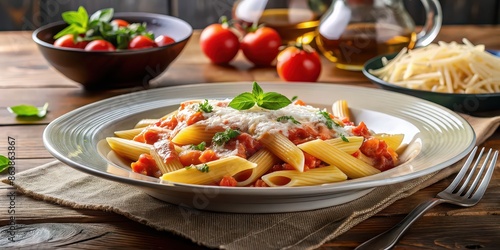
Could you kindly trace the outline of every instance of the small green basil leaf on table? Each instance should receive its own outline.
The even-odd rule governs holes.
[[[48,108],[48,103],[45,103],[43,107],[38,107],[31,105],[27,105],[23,104],[14,106],[8,107],[9,112],[13,113],[17,116],[37,116],[41,118],[45,116],[47,112]]]

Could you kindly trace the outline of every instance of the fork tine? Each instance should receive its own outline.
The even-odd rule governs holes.
[[[461,169],[455,178],[452,182],[444,191],[445,192],[452,193],[458,185],[467,171],[472,161],[477,150],[477,146],[475,147],[474,147],[466,161]]]
[[[462,185],[457,193],[458,195],[462,195],[464,192],[464,191],[468,186],[469,181],[471,180],[475,173],[477,169],[477,167],[480,162],[484,152],[485,148],[483,147],[480,152],[474,164],[470,169],[470,171],[465,181],[462,182]],[[487,158],[489,158],[489,154],[488,153]],[[478,174],[478,175],[479,176],[481,173]],[[472,187],[471,190],[473,189]]]
[[[485,169],[488,164],[492,150],[493,149],[490,149],[487,154],[482,165],[478,171],[478,172],[472,184],[471,184],[469,189],[465,195],[466,198],[470,197],[475,188],[480,180]],[[477,159],[478,164],[481,158],[479,156]],[[473,170],[477,170],[475,167]],[[461,188],[463,189],[465,186]]]
[[[479,199],[482,197],[486,190],[491,178],[493,174],[494,168],[495,168],[498,157],[499,152],[495,150],[495,152],[484,176],[476,192],[472,195],[471,199]],[[485,163],[486,165],[486,160]]]

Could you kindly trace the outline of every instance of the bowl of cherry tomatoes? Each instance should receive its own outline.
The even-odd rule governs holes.
[[[85,89],[90,90],[113,89],[140,86],[148,86],[150,81],[164,72],[184,48],[193,31],[192,27],[186,22],[178,18],[159,14],[134,12],[126,13],[113,13],[113,9],[102,9],[92,15],[88,15],[82,6],[76,11],[63,12],[63,21],[53,23],[40,27],[34,31],[32,37],[45,59],[58,71],[70,79],[83,85]]]

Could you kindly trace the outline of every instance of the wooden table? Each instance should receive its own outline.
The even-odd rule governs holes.
[[[7,155],[7,137],[15,138],[17,144],[16,153],[16,169],[17,173],[54,160],[44,147],[42,141],[42,132],[48,123],[59,116],[81,106],[109,97],[134,91],[130,89],[88,93],[76,83],[66,78],[51,68],[38,51],[31,39],[31,31],[0,32],[0,154]],[[16,223],[35,225],[42,223],[50,223],[75,227],[83,225],[96,226],[110,233],[92,237],[83,235],[78,242],[67,241],[65,247],[70,248],[157,248],[161,246],[174,249],[196,249],[200,247],[187,240],[165,232],[160,232],[112,213],[88,210],[75,210],[18,195],[16,199]],[[497,170],[482,201],[472,208],[462,208],[446,205],[437,206],[415,223],[396,247],[400,249],[405,248],[493,248],[500,246],[500,172],[497,164]],[[154,80],[153,87],[211,82],[234,81],[280,81],[274,68],[254,68],[240,56],[228,67],[212,65],[202,54],[199,48],[199,31],[196,31],[181,55],[170,67],[166,73]],[[350,249],[397,223],[417,204],[433,196],[450,183],[451,177],[430,186],[405,199],[398,201],[381,212],[358,225],[336,239],[325,244],[322,248]],[[462,37],[466,37],[474,44],[483,44],[492,49],[500,49],[500,26],[445,26],[436,40],[461,42]],[[368,87],[374,87],[360,72],[351,72],[335,69],[334,65],[325,60],[319,81],[334,84],[347,84]],[[44,119],[36,121],[19,120],[7,111],[6,107],[25,103],[40,106],[46,102],[50,102],[50,111]],[[7,185],[0,184],[0,227],[10,224],[8,211],[9,201]],[[500,150],[500,130],[484,144]],[[50,248],[54,243],[42,242],[37,246]],[[1,173],[0,178],[5,178],[8,173]]]

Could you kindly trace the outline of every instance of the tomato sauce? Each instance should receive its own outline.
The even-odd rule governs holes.
[[[160,171],[151,155],[147,154],[141,154],[139,158],[136,162],[131,163],[131,167],[134,172],[149,176],[155,177],[159,178],[162,174]]]
[[[201,112],[197,112],[188,117],[187,122],[186,120],[186,125],[188,126],[193,124],[204,119],[203,113]]]
[[[362,136],[366,138],[370,137],[371,135],[365,123],[364,122],[360,122],[360,124],[352,129],[352,133],[357,136]]]
[[[185,150],[179,153],[179,159],[181,163],[183,166],[187,166],[201,164],[200,156],[202,155],[202,151],[198,150]]]
[[[172,130],[177,126],[179,121],[177,119],[175,115],[160,119],[159,121],[155,123],[155,126],[165,128]]]
[[[237,186],[237,182],[236,179],[231,176],[224,176],[219,183],[219,186],[224,186],[233,187]]]
[[[236,150],[236,155],[245,159],[246,159],[257,152],[258,150],[262,148],[262,145],[250,135],[247,133],[242,133],[236,137],[225,144],[225,148],[229,149],[230,150]]]
[[[376,138],[371,137],[366,139],[365,140],[360,148],[361,152],[374,160],[374,167],[382,171],[390,169],[394,167],[396,163],[395,161],[397,154],[392,150],[388,148],[387,144],[383,141]]]

